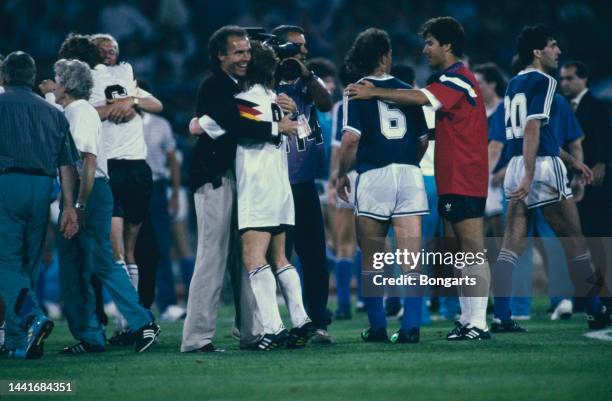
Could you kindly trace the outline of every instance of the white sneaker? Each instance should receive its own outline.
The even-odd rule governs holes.
[[[186,317],[186,309],[178,305],[171,305],[166,308],[166,310],[161,314],[160,319],[161,321],[170,322],[175,322],[182,319]]]
[[[551,320],[556,320],[560,319],[565,320],[570,319],[573,311],[573,304],[571,300],[567,299],[562,299],[559,303],[551,315]]]

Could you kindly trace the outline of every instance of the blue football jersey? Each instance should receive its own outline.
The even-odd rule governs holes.
[[[525,126],[530,119],[539,119],[543,121],[540,130],[540,141],[537,156],[559,156],[561,143],[553,131],[549,122],[555,112],[555,108],[553,104],[556,86],[556,82],[553,77],[534,69],[528,69],[521,72],[511,80],[508,84],[504,100],[505,118],[505,128],[507,143],[513,156],[519,156],[523,154],[523,141]]]
[[[360,100],[349,100],[345,96],[343,111],[343,131],[350,131],[360,137],[356,158],[355,170],[359,173],[393,164],[408,164],[419,166],[418,149],[420,140],[427,137],[427,129],[422,108],[414,106],[402,106],[376,99]],[[398,79],[388,75],[378,77],[370,76],[361,79],[371,81],[376,87],[395,89],[411,89],[411,86]]]
[[[488,134],[489,142],[493,140],[504,144],[499,160],[492,172],[495,173],[504,168],[512,156],[509,151],[509,147],[506,143],[506,138],[504,116],[505,111],[503,102],[500,103],[492,114],[488,118]]]
[[[288,136],[287,143],[289,174],[291,184],[296,184],[311,181],[315,179],[319,170],[320,163],[324,161],[325,155],[323,134],[314,108],[314,104],[307,92],[307,85],[303,79],[299,79],[292,83],[280,83],[276,85],[277,94],[285,93],[295,101],[299,113],[304,115],[308,121],[311,129],[311,135],[306,138],[299,138],[296,136]]]

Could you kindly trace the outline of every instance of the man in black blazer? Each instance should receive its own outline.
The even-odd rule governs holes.
[[[181,348],[181,352],[212,352],[216,350],[212,343],[214,337],[219,299],[226,267],[230,268],[235,296],[236,306],[242,347],[258,340],[258,321],[254,318],[255,302],[250,287],[242,278],[244,273],[236,260],[239,256],[239,251],[236,221],[236,184],[233,170],[235,161],[237,137],[246,137],[257,140],[278,143],[280,134],[295,134],[298,126],[287,114],[279,123],[261,122],[242,117],[233,96],[241,91],[240,80],[245,77],[251,56],[250,42],[245,31],[238,26],[225,26],[214,32],[209,41],[209,55],[212,67],[212,73],[204,78],[198,92],[195,118],[190,122],[190,132],[194,134],[202,133],[201,126],[206,125],[206,119],[213,120],[228,134],[216,137],[211,133],[201,134],[198,139],[189,171],[190,183],[194,196],[198,227],[198,242],[194,274],[190,285],[186,317]]]
[[[602,279],[606,276],[606,262],[605,249],[601,237],[612,237],[612,171],[610,154],[612,150],[612,130],[610,124],[610,112],[605,104],[594,96],[588,89],[588,71],[584,63],[577,61],[571,61],[564,64],[560,73],[561,86],[563,93],[568,99],[584,133],[583,149],[584,153],[584,163],[590,167],[593,173],[593,183],[586,187],[584,197],[577,203],[583,232],[588,239],[593,262]],[[610,298],[602,299],[609,310],[611,310]],[[609,297],[609,288],[604,288],[604,293]],[[612,281],[612,277],[607,277],[608,282]]]

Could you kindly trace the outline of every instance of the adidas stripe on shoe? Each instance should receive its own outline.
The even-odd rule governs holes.
[[[155,341],[160,332],[160,326],[152,322],[143,327],[135,333],[135,343],[134,347],[136,352],[140,353],[146,351]]]

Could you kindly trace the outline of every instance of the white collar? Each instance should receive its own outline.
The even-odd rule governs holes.
[[[381,81],[390,79],[394,78],[394,77],[388,74],[383,74],[378,76],[372,75],[366,76],[362,78],[362,80],[364,79]]]
[[[88,102],[83,99],[77,99],[73,101],[68,105],[64,108],[64,110],[68,110],[72,108],[76,107],[80,104],[82,103],[86,103]]]
[[[575,103],[576,107],[580,104],[581,101],[584,96],[588,91],[588,88],[585,88],[577,95],[572,99],[571,100],[572,103]]]
[[[238,79],[235,78],[231,75],[225,72],[228,77],[238,85]]]

